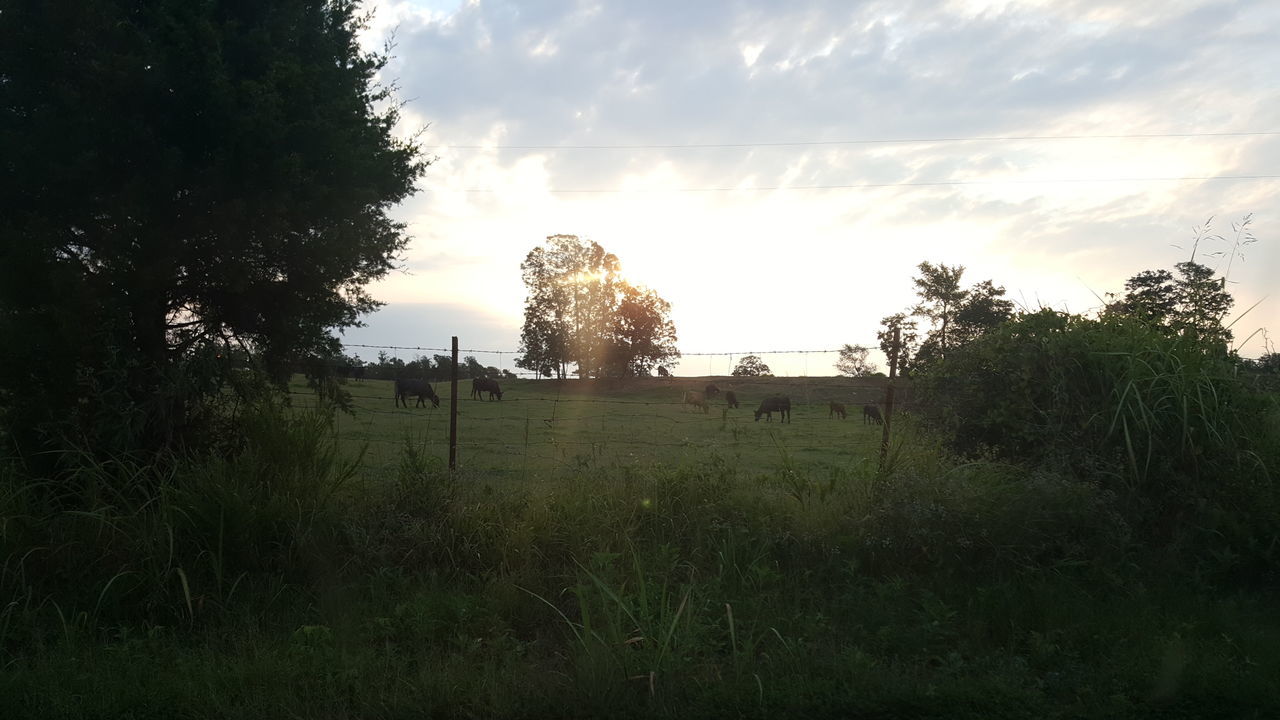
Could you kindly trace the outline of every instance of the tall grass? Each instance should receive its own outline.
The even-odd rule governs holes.
[[[26,615],[54,613],[61,618],[78,618],[89,628],[110,620],[190,624],[251,595],[245,585],[306,583],[335,563],[335,551],[344,547],[342,498],[354,480],[356,464],[339,456],[325,413],[295,413],[268,402],[244,415],[244,446],[227,456],[177,456],[103,458],[85,453],[68,453],[59,462],[65,471],[53,478],[26,478],[13,462],[0,466],[0,602]]]
[[[1268,590],[1169,576],[1134,524],[1121,488],[1054,468],[987,460],[955,462],[928,441],[905,444],[891,470],[879,472],[870,462],[812,471],[780,457],[777,467],[750,466],[714,453],[679,466],[586,459],[539,486],[492,485],[484,474],[454,473],[407,445],[395,475],[372,483],[336,450],[327,415],[264,405],[247,419],[240,445],[220,456],[170,456],[152,461],[65,459],[72,471],[55,479],[27,479],[12,465],[0,465],[0,668],[0,717],[149,716],[476,717],[1062,717],[1273,716],[1280,711],[1280,632]]]

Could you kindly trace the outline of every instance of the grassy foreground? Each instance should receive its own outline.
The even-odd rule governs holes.
[[[664,418],[584,420],[582,433],[603,433],[604,451],[528,457],[531,471],[485,467],[477,457],[455,476],[443,469],[435,428],[421,441],[394,435],[431,415],[421,410],[378,414],[357,405],[355,417],[266,410],[246,422],[247,449],[230,459],[176,461],[171,465],[98,464],[58,497],[100,495],[93,511],[67,512],[11,473],[3,487],[5,560],[0,613],[0,717],[1026,717],[1268,718],[1280,716],[1280,599],[1268,585],[1223,584],[1213,570],[1135,538],[1114,498],[1093,484],[993,463],[956,465],[905,426],[891,472],[877,475],[861,420],[833,421],[813,403],[799,408],[791,428],[719,417],[697,418],[678,407],[642,406]],[[502,404],[469,402],[471,427],[506,428],[505,443],[549,408],[522,404],[518,385]],[[652,445],[641,455],[625,441],[643,428],[677,423],[686,446]],[[594,399],[649,402],[662,390],[647,387],[598,389]],[[373,463],[358,452],[375,435],[401,441]],[[157,499],[133,503],[122,479],[163,489]],[[850,444],[808,456],[802,445]]]

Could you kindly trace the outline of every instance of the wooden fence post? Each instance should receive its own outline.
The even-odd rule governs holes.
[[[450,401],[449,446],[449,470],[456,470],[457,440],[458,389],[458,337],[453,335],[451,350],[452,355],[451,372]]]
[[[884,470],[890,442],[890,428],[893,411],[894,393],[894,383],[898,362],[898,357],[901,351],[900,344],[900,328],[894,327],[892,354],[889,360],[889,373],[884,404],[882,438],[879,456],[879,469]]]

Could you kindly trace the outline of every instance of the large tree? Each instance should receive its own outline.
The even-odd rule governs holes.
[[[1176,274],[1164,269],[1143,271],[1129,278],[1125,284],[1125,295],[1107,305],[1105,313],[1111,315],[1125,315],[1178,334],[1223,345],[1231,341],[1232,333],[1223,323],[1235,300],[1225,288],[1226,281],[1205,265],[1190,261],[1175,264]]]
[[[425,166],[414,143],[393,135],[398,113],[389,86],[377,82],[386,57],[360,50],[358,3],[345,0],[286,0],[263,2],[89,0],[77,3],[14,0],[0,12],[0,338],[0,403],[7,425],[27,442],[71,434],[95,444],[109,428],[122,448],[163,444],[180,428],[195,396],[216,394],[216,381],[192,386],[201,376],[191,358],[232,343],[252,350],[280,379],[303,354],[337,354],[331,330],[349,327],[378,305],[365,286],[388,272],[408,239],[388,209],[411,193]]]
[[[609,357],[609,366],[612,374],[627,376],[649,376],[655,367],[665,367],[680,356],[675,345],[677,339],[674,324],[669,318],[670,304],[651,290],[636,287],[624,282],[620,290],[620,302],[614,311],[611,332],[612,344]]]
[[[619,259],[597,243],[569,235],[555,235],[528,253],[521,267],[528,294],[521,337],[521,353],[515,364],[545,376],[568,377],[570,364],[576,365],[576,373],[584,377],[643,374],[678,357],[675,329],[669,318],[670,305],[653,291],[633,285],[621,277]]]
[[[920,300],[913,310],[913,314],[924,316],[932,321],[934,328],[929,337],[938,345],[940,355],[944,357],[951,343],[952,326],[957,312],[969,294],[960,287],[960,281],[965,269],[964,266],[950,266],[940,263],[936,266],[926,261],[917,266],[921,274],[913,279]]]
[[[877,370],[877,366],[869,360],[870,349],[861,345],[844,344],[839,351],[838,358],[834,367],[840,375],[852,377],[865,377],[873,375]]]
[[[733,369],[730,375],[738,377],[772,377],[772,372],[770,368],[758,355],[745,355],[739,361]]]
[[[918,364],[944,359],[951,348],[962,346],[989,332],[1013,316],[1014,304],[1005,298],[1006,289],[987,279],[964,290],[960,284],[965,268],[961,266],[934,265],[924,261],[919,267],[921,275],[914,280],[920,300],[912,312],[932,320],[933,328],[920,347],[915,360]]]

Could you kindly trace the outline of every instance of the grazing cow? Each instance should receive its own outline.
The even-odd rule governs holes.
[[[700,409],[705,413],[709,411],[707,400],[703,392],[695,391],[685,391],[683,397],[683,405],[692,405],[696,408]]]
[[[863,410],[864,424],[869,424],[874,422],[876,424],[883,424],[883,419],[877,405],[864,405]]]
[[[773,412],[777,412],[781,413],[780,422],[790,422],[791,404],[789,397],[783,396],[767,397],[755,412],[755,421],[758,421],[763,414],[768,422],[771,422]]]
[[[729,390],[731,391],[725,391],[725,400],[728,407],[733,408],[739,408],[739,402],[735,393],[736,392]]]
[[[716,395],[720,393],[720,389],[716,385],[712,383],[705,386],[704,391],[705,397],[709,400],[716,396]]]
[[[353,366],[350,371],[351,378],[358,381],[362,381],[364,379],[366,370],[365,366]]]
[[[659,376],[665,378],[669,378],[673,376],[671,374],[666,367],[659,366],[657,370]]]
[[[837,416],[842,420],[846,418],[847,412],[844,404],[835,402],[829,402],[829,419]]]
[[[484,392],[488,392],[490,401],[496,399],[500,401],[503,394],[496,380],[484,377],[473,378],[471,397],[474,399],[481,399]]]
[[[403,401],[404,407],[408,408],[407,397],[416,395],[417,401],[415,407],[425,407],[424,400],[429,399],[434,407],[439,407],[440,399],[428,381],[417,379],[396,379],[394,383],[395,403],[398,408]]]

